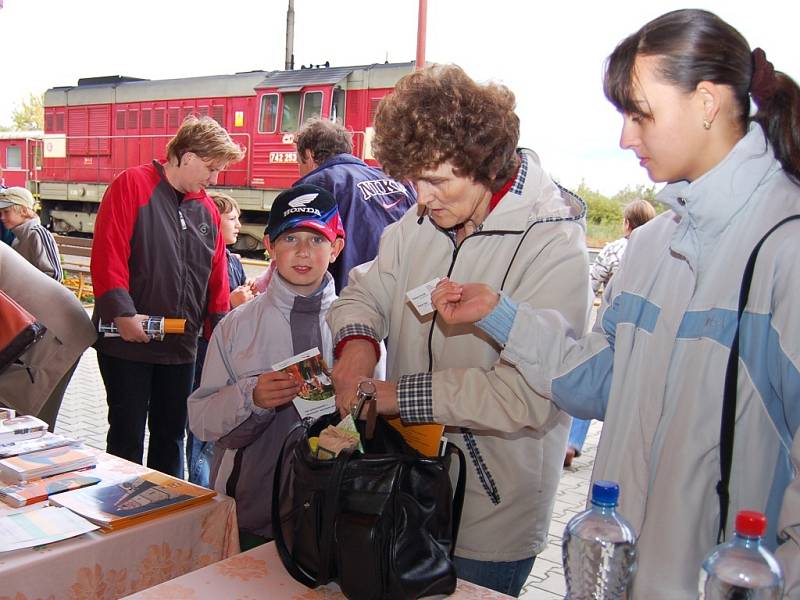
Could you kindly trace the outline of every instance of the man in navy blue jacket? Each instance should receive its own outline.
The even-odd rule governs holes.
[[[399,219],[416,201],[416,194],[412,187],[393,180],[379,169],[368,166],[365,162],[353,155],[352,133],[339,124],[328,120],[316,119],[307,122],[295,135],[301,177],[294,185],[313,184],[330,191],[337,201],[348,242],[338,260],[332,264],[329,270],[333,274],[337,294],[346,286],[350,269],[355,266],[374,259],[377,254],[380,237],[385,227]]]

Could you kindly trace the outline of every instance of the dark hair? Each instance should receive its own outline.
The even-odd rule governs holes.
[[[629,225],[632,231],[643,225],[656,216],[656,211],[652,204],[646,200],[642,199],[635,199],[629,203],[624,207],[623,214],[624,219],[628,221]]]
[[[460,67],[453,65],[433,65],[405,76],[396,84],[394,92],[382,99],[377,110],[372,151],[386,172],[396,179],[416,179],[421,172],[433,169],[448,161],[452,163],[456,175],[469,177],[496,192],[513,176],[518,164],[516,149],[519,138],[519,119],[514,111],[515,95],[505,86],[492,83],[480,84],[471,79]]]
[[[604,84],[605,95],[618,110],[630,114],[643,114],[634,97],[635,77],[634,67],[637,56],[658,56],[658,68],[661,79],[690,94],[702,80],[729,86],[733,92],[739,113],[738,117],[744,132],[749,122],[751,85],[754,74],[754,57],[746,40],[737,30],[711,12],[694,9],[683,9],[667,13],[645,24],[641,29],[620,42],[606,61]],[[800,184],[800,89],[792,79],[778,70],[774,74],[774,92],[767,98],[756,98],[758,111],[751,119],[761,125],[774,149],[776,157],[790,177]]]
[[[295,142],[298,152],[302,157],[306,150],[310,150],[314,163],[321,164],[336,155],[346,153],[352,153],[353,149],[352,140],[352,133],[339,124],[328,120],[314,118],[307,121],[295,135]]]

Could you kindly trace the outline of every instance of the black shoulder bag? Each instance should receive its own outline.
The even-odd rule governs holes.
[[[729,490],[729,485],[732,463],[734,441],[738,375],[739,351],[739,330],[743,313],[747,303],[757,256],[764,242],[774,231],[790,221],[800,219],[800,214],[787,217],[772,227],[755,246],[748,260],[743,274],[739,297],[737,322],[735,334],[732,342],[725,376],[720,434],[720,470],[721,476],[716,488],[719,500],[720,516],[717,543],[721,543],[725,538],[725,530],[727,522],[730,499]]]
[[[284,443],[275,471],[271,513],[276,546],[283,564],[294,579],[311,588],[336,580],[347,598],[354,600],[404,600],[454,592],[457,580],[453,559],[465,488],[465,457],[455,445],[449,444],[444,457],[425,457],[408,445],[400,433],[379,416],[374,423],[374,435],[368,437],[370,425],[357,421],[366,454],[344,449],[335,459],[319,460],[311,451],[308,440],[339,420],[338,414],[322,416],[303,431],[284,463],[284,455],[291,436]],[[449,467],[452,454],[458,457],[459,472],[454,494],[451,486]],[[281,466],[290,469],[289,490],[281,490]],[[281,518],[281,500],[291,509]]]

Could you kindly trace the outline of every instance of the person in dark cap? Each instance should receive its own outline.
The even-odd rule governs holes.
[[[282,192],[273,203],[267,228],[267,245],[271,256],[270,275],[265,291],[224,318],[213,332],[208,349],[200,386],[189,398],[189,426],[198,438],[216,443],[210,481],[216,490],[236,497],[242,550],[253,547],[273,538],[270,505],[274,469],[284,437],[301,419],[292,402],[300,387],[286,372],[273,370],[273,365],[311,349],[318,349],[327,363],[332,364],[332,337],[325,320],[328,309],[336,297],[333,280],[327,269],[337,258],[345,245],[345,237],[335,200],[329,192],[314,185],[301,185]]]
[[[353,134],[338,123],[325,119],[309,119],[295,135],[300,176],[294,185],[313,184],[328,190],[336,199],[344,229],[351,236],[339,260],[329,267],[335,282],[337,294],[348,284],[349,272],[355,266],[371,261],[377,255],[380,238],[385,228],[402,217],[416,201],[416,194],[412,186],[391,178],[379,169],[368,165],[362,160],[353,155]]]

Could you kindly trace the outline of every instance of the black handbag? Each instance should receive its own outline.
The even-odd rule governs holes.
[[[4,292],[0,289],[0,374],[36,342],[43,337],[47,328],[32,315]]]
[[[357,421],[365,454],[350,449],[342,451],[335,459],[319,460],[311,451],[308,439],[340,420],[337,414],[322,416],[309,426],[303,427],[301,436],[287,436],[279,458],[274,479],[272,506],[273,532],[278,553],[286,569],[298,582],[313,588],[335,580],[350,600],[411,599],[438,594],[452,594],[456,587],[457,577],[453,559],[464,496],[466,467],[463,453],[455,445],[447,445],[445,456],[432,458],[423,456],[407,444],[401,434],[379,416],[374,422],[374,435],[367,439],[366,432],[369,426],[363,421]],[[455,492],[451,486],[449,467],[453,454],[459,459],[459,469]],[[291,468],[286,490],[281,490],[281,466]],[[296,440],[285,464],[283,457],[292,439]],[[286,515],[281,519],[281,499],[288,504]]]

